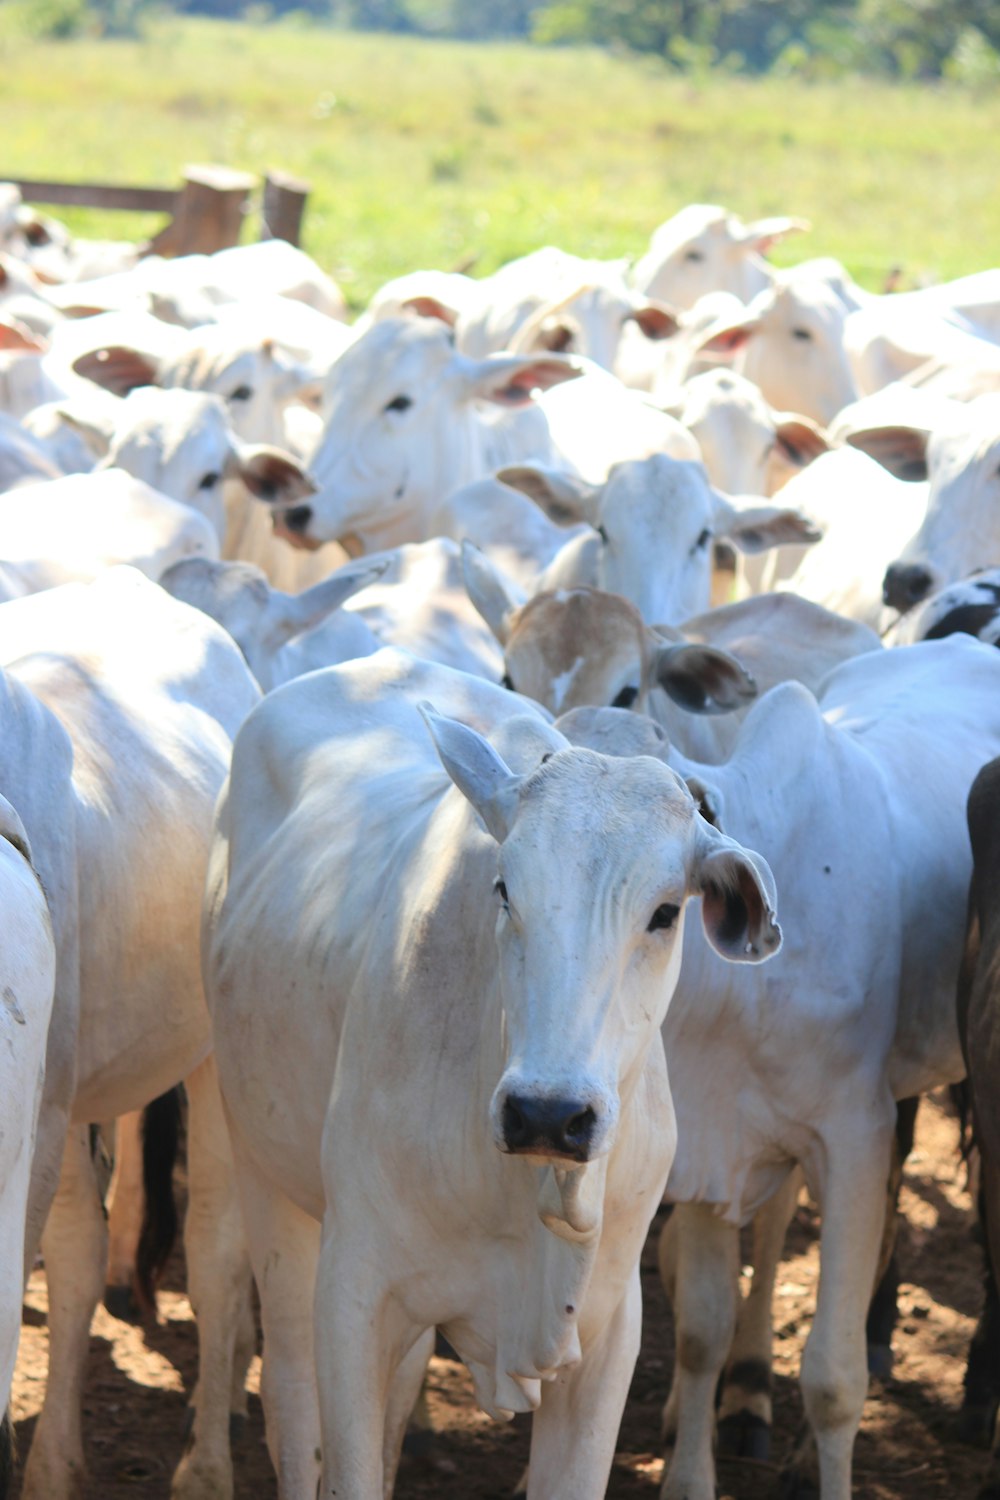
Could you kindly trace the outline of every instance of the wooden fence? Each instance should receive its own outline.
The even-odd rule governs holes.
[[[17,185],[26,203],[168,213],[171,221],[144,245],[145,252],[169,256],[197,253],[207,254],[237,244],[244,221],[252,212],[252,197],[259,184],[255,175],[212,164],[197,164],[184,167],[182,186],[178,189],[141,188],[93,183],[66,183],[0,175],[0,179]],[[282,172],[270,171],[264,176],[260,204],[260,239],[281,238],[298,245],[309,184]]]

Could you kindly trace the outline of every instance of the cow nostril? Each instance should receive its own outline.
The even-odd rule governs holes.
[[[313,514],[312,507],[307,505],[300,505],[278,512],[280,521],[283,527],[295,533],[303,533],[309,525]]]
[[[502,1114],[502,1124],[504,1140],[508,1147],[513,1149],[530,1138],[530,1132],[526,1118],[512,1098],[508,1097],[504,1104]]]
[[[571,1117],[565,1124],[564,1133],[567,1142],[573,1146],[577,1146],[588,1141],[596,1121],[596,1115],[594,1109],[589,1107]]]
[[[906,593],[910,603],[915,604],[922,601],[928,594],[931,582],[929,574],[922,570],[914,570],[906,584]]]

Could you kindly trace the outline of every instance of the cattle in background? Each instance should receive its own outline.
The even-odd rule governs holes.
[[[752,706],[727,763],[701,767],[672,752],[670,760],[713,807],[722,827],[763,851],[778,878],[789,935],[781,956],[758,974],[721,971],[693,933],[663,1033],[668,1054],[684,1060],[671,1076],[678,1117],[678,1148],[666,1193],[676,1203],[674,1233],[678,1360],[671,1409],[678,1414],[677,1442],[663,1491],[664,1500],[710,1500],[714,1493],[711,1444],[715,1388],[730,1351],[735,1318],[738,1230],[783,1184],[794,1161],[801,1164],[822,1213],[820,1280],[816,1315],[803,1360],[801,1379],[807,1416],[817,1444],[822,1500],[848,1500],[852,1449],[867,1386],[864,1329],[880,1251],[896,1102],[963,1075],[952,996],[970,868],[962,808],[976,770],[1000,748],[1000,658],[979,643],[957,636],[909,651],[872,652],[840,665],[825,681],[818,702],[796,683],[778,686]],[[858,872],[895,871],[888,882]],[[748,806],[748,785],[762,798]]]

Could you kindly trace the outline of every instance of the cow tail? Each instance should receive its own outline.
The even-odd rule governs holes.
[[[177,1235],[178,1217],[173,1188],[173,1174],[179,1151],[181,1118],[181,1089],[177,1086],[151,1102],[143,1112],[142,1126],[143,1176],[144,1197],[142,1222],[136,1258],[135,1289],[140,1305],[155,1310],[155,1289],[171,1253]]]
[[[0,1423],[0,1500],[7,1500],[13,1493],[13,1485],[16,1462],[16,1437],[9,1409],[7,1408]]]

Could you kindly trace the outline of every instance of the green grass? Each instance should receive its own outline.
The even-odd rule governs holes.
[[[4,89],[0,175],[173,185],[185,161],[216,161],[257,172],[274,165],[305,177],[311,184],[304,247],[337,276],[355,306],[390,276],[418,266],[449,266],[474,255],[478,274],[545,242],[597,257],[641,253],[652,228],[687,201],[720,202],[748,217],[785,211],[812,220],[813,231],[781,248],[777,260],[832,253],[864,284],[877,289],[891,265],[901,264],[909,281],[964,274],[1000,259],[1000,194],[996,190],[996,141],[1000,132],[1000,95],[924,85],[906,87],[858,79],[828,84],[712,77],[702,82],[671,75],[653,61],[615,57],[595,51],[449,43],[273,25],[163,20],[138,41],[33,42],[0,33]],[[139,239],[163,222],[154,217],[77,211],[65,216],[79,232]]]

